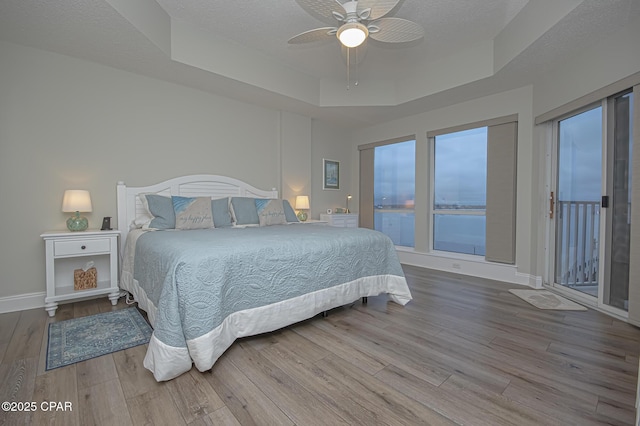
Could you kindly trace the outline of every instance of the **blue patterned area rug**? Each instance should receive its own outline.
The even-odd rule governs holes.
[[[128,308],[99,314],[57,322],[49,323],[47,348],[46,371],[147,343],[152,333],[152,329],[136,308]]]

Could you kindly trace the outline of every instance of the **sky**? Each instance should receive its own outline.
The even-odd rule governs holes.
[[[437,202],[448,204],[471,205],[479,205],[484,206],[486,198],[486,128],[479,128],[436,137],[435,194]],[[374,165],[374,205],[392,206],[405,205],[407,200],[414,200],[415,194],[415,140],[401,143],[376,147]]]
[[[487,153],[487,127],[474,129],[438,136],[435,141],[434,190],[435,204],[486,206],[486,175]]]
[[[562,201],[599,201],[601,196],[602,156],[602,107],[596,108],[560,121],[559,132],[558,183],[558,189],[557,200]]]
[[[415,199],[415,140],[411,140],[404,142],[381,146],[375,148],[374,162],[374,205],[379,206],[390,206],[405,205],[407,201]]]

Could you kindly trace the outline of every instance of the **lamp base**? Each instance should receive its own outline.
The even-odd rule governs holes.
[[[299,211],[297,214],[297,218],[302,222],[306,221],[308,217],[307,213],[303,211]]]
[[[85,217],[81,217],[77,211],[75,215],[67,219],[66,223],[69,230],[74,232],[79,231],[85,231],[88,227],[88,221]]]

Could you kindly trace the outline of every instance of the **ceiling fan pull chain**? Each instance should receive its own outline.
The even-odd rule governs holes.
[[[355,80],[354,85],[357,86],[358,86],[358,49],[356,46],[355,51]]]
[[[350,88],[350,77],[349,73],[350,67],[350,51],[351,49],[347,47],[347,90],[351,89]]]

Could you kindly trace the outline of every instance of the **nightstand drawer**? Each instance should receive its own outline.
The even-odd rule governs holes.
[[[327,221],[329,225],[339,227],[358,228],[358,214],[354,213],[348,213],[346,214],[320,214],[320,220]]]
[[[110,239],[108,238],[103,238],[101,239],[84,239],[80,240],[58,241],[54,241],[54,256],[60,256],[79,255],[99,253],[107,253],[111,250]]]
[[[347,217],[345,214],[345,217],[337,217],[340,215],[336,215],[333,219],[334,226],[341,227],[357,227],[357,217],[351,216]]]
[[[333,226],[340,227],[345,227],[346,225],[346,218],[342,217],[336,217],[332,219],[333,225]]]

